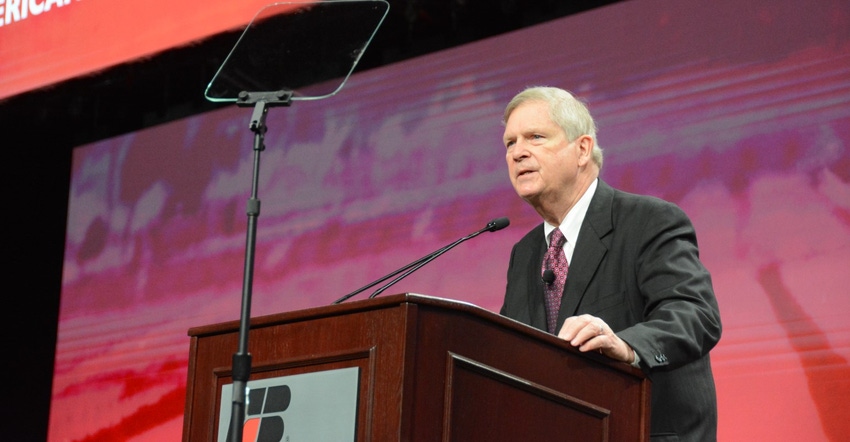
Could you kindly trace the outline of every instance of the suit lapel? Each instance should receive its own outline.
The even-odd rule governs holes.
[[[567,317],[575,315],[590,283],[600,264],[608,252],[608,247],[602,239],[610,233],[613,227],[612,222],[613,189],[601,180],[599,180],[596,192],[591,201],[586,215],[579,232],[576,247],[569,265],[569,270],[565,288],[565,292],[559,312],[559,323],[563,322]]]
[[[526,292],[528,297],[530,321],[531,326],[545,331],[547,328],[546,319],[544,289],[541,274],[543,256],[545,252],[545,242],[542,223],[535,231],[531,242],[534,246],[531,251],[530,259],[527,260],[529,267],[526,274],[533,275],[528,281],[528,288]]]

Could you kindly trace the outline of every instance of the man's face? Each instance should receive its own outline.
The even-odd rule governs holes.
[[[511,181],[518,195],[536,207],[550,202],[555,202],[571,193],[579,170],[579,154],[576,142],[570,142],[563,129],[550,119],[548,104],[541,101],[530,101],[522,104],[513,110],[506,122],[503,140],[506,150],[506,160]]]

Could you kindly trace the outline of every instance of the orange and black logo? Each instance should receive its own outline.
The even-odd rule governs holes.
[[[264,388],[250,389],[249,399],[246,411],[246,419],[243,429],[243,441],[264,442],[281,442],[284,436],[285,427],[282,413],[289,407],[292,396],[290,387],[286,385],[280,385]],[[228,431],[227,441],[231,439],[230,431]]]

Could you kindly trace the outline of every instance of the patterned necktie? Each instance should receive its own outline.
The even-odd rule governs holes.
[[[550,235],[550,244],[543,261],[543,267],[541,271],[543,274],[547,270],[551,270],[554,274],[554,281],[548,282],[544,276],[544,290],[546,301],[547,324],[549,332],[554,334],[558,332],[555,330],[557,319],[568,271],[568,263],[563,248],[566,239],[559,229],[555,229]]]

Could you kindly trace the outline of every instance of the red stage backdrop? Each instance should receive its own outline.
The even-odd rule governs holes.
[[[0,99],[99,70],[174,47],[184,45],[220,32],[237,28],[248,23],[261,8],[271,2],[266,0],[216,1],[192,0],[169,1],[165,0],[129,1],[87,0],[0,0]]]
[[[840,441],[850,435],[850,326],[846,318],[850,305],[850,76],[850,5],[845,0],[715,1],[637,0],[618,4],[477,43],[355,75],[336,97],[271,110],[259,190],[264,209],[259,223],[253,314],[260,315],[324,305],[377,277],[483,226],[490,218],[509,216],[512,226],[461,245],[390,290],[450,297],[499,311],[510,247],[540,220],[514,193],[507,178],[500,120],[507,99],[527,85],[549,84],[568,88],[587,100],[600,125],[599,142],[608,155],[601,178],[624,190],[656,195],[677,203],[694,219],[704,262],[712,273],[724,323],[724,336],[712,355],[718,389],[721,441]],[[250,192],[251,146],[248,109],[229,108],[75,149],[49,441],[149,441],[180,440],[190,327],[239,318],[246,217],[243,209]]]

